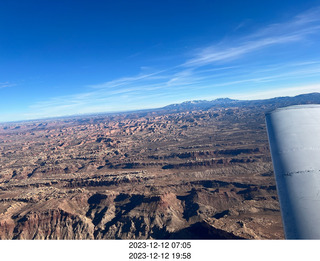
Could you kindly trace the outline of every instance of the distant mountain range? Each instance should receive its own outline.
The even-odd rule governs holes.
[[[200,110],[206,110],[212,108],[220,107],[225,108],[232,107],[255,106],[265,106],[270,109],[289,106],[291,105],[310,104],[320,104],[320,93],[310,93],[308,94],[304,94],[292,97],[287,96],[261,100],[237,100],[226,98],[221,98],[210,101],[202,100],[187,101],[179,104],[172,104],[161,108],[158,110],[173,111],[177,111]]]
[[[28,122],[43,120],[66,119],[70,118],[73,119],[80,119],[87,118],[104,116],[109,115],[120,115],[118,114],[127,115],[131,115],[130,118],[134,114],[141,116],[145,116],[151,113],[162,114],[174,112],[194,111],[199,110],[207,110],[213,108],[223,108],[246,107],[253,107],[261,112],[266,112],[277,108],[289,106],[293,105],[308,104],[320,104],[320,93],[310,93],[308,94],[302,94],[297,96],[291,97],[287,96],[261,100],[238,100],[227,98],[220,98],[213,100],[209,101],[205,100],[200,100],[186,101],[178,104],[174,104],[168,105],[164,107],[155,109],[147,109],[131,111],[120,112],[116,112],[108,113],[104,112],[92,114],[88,114],[72,115],[60,117],[54,117],[45,119],[29,120]],[[0,125],[7,124],[5,123],[0,123]]]

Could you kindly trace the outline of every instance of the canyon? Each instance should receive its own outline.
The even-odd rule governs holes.
[[[266,112],[277,108],[295,104],[320,103],[320,94],[314,94],[255,101],[239,101],[227,99],[219,99],[211,102],[197,101],[173,105],[158,109],[121,113],[88,115],[0,124],[0,239],[284,239],[279,204],[267,136],[264,116]]]

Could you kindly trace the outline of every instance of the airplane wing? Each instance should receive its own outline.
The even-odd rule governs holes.
[[[280,204],[285,236],[288,239],[320,239],[320,105],[298,105],[277,109],[266,114],[266,119],[269,142]]]

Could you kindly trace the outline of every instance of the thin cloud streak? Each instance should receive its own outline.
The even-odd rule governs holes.
[[[12,87],[16,86],[16,84],[11,83],[7,81],[8,82],[4,82],[0,83],[0,89]]]
[[[309,11],[297,16],[290,22],[279,24],[274,24],[242,39],[241,38],[238,45],[230,46],[224,42],[204,48],[196,53],[194,58],[190,59],[183,64],[183,66],[190,67],[198,67],[213,63],[234,60],[254,51],[276,45],[280,45],[288,43],[298,42],[304,39],[309,35],[318,33],[320,28],[320,8],[316,8],[316,10]]]
[[[186,62],[183,66],[190,67],[198,67],[206,65],[212,63],[222,61],[229,61],[233,59],[236,59],[250,52],[266,47],[277,44],[292,42],[296,41],[301,39],[301,36],[293,35],[294,36],[289,36],[269,38],[264,39],[260,40],[243,43],[241,46],[231,47],[227,49],[220,50],[215,47],[211,47],[204,49],[201,53],[197,55],[197,57]]]
[[[141,74],[131,77],[125,77],[110,81],[99,84],[89,85],[88,87],[94,88],[95,89],[112,88],[124,86],[130,83],[137,82],[148,79],[149,80],[160,78],[155,76],[167,71],[169,70],[161,70],[156,72],[148,74]]]
[[[320,84],[312,84],[310,85],[304,85],[286,88],[278,88],[269,90],[257,91],[253,93],[245,93],[247,94],[239,93],[235,93],[230,95],[229,94],[230,98],[244,100],[250,100],[267,99],[277,97],[290,96],[294,96],[298,95],[302,93],[307,93],[320,92]]]

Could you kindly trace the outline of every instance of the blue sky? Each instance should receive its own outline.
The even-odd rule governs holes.
[[[121,111],[159,107],[173,103],[202,99],[210,100],[222,97],[228,97],[238,99],[260,99],[281,96],[291,96],[303,93],[320,92],[320,1],[287,1],[261,0],[257,1],[171,0],[99,1],[63,0],[47,1],[1,0],[0,5],[0,122],[32,119],[88,113]]]

